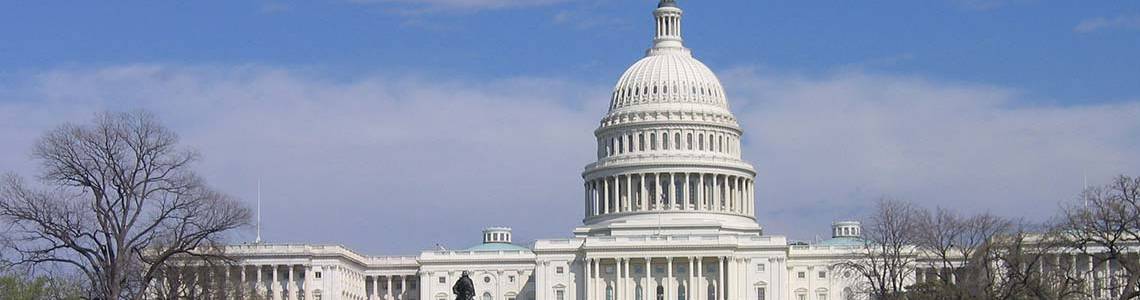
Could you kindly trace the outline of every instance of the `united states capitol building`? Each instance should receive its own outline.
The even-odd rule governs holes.
[[[252,244],[230,246],[227,253],[238,258],[238,263],[221,275],[225,280],[241,283],[239,290],[271,299],[426,300],[453,300],[451,288],[463,271],[471,272],[479,300],[762,300],[774,299],[823,300],[848,298],[858,277],[833,266],[861,247],[859,222],[835,222],[829,239],[809,244],[790,245],[786,237],[766,233],[756,218],[755,168],[741,157],[742,130],[732,112],[724,89],[713,71],[695,58],[682,40],[682,10],[671,0],[662,0],[653,12],[656,28],[651,48],[618,79],[609,102],[609,109],[594,132],[597,138],[597,160],[585,166],[582,176],[582,224],[562,239],[539,239],[531,245],[514,244],[508,227],[491,227],[483,230],[483,243],[463,250],[426,250],[416,256],[376,256],[361,254],[341,246]]]

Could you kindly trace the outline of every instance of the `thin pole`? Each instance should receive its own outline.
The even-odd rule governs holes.
[[[261,180],[259,177],[257,184],[257,201],[256,206],[257,204],[256,225],[256,234],[255,243],[261,243],[262,240],[261,235]]]

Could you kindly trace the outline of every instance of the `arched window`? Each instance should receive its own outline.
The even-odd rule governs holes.
[[[692,133],[688,133],[687,136],[687,144],[686,146],[687,150],[693,150],[693,138]]]
[[[625,141],[624,137],[618,137],[618,153],[620,154],[625,152]]]
[[[687,293],[687,287],[686,287],[682,285],[677,286],[678,300],[687,300],[687,296],[686,291]]]
[[[704,135],[700,135],[699,133],[698,138],[698,150],[705,150],[704,143],[705,140]]]
[[[663,150],[669,150],[670,148],[670,142],[669,135],[668,133],[664,133],[663,135],[662,133],[663,145]]]
[[[492,295],[488,292],[485,292],[483,295],[482,299],[485,300],[493,300],[493,299]]]
[[[637,151],[644,151],[646,150],[645,145],[645,136],[643,133],[638,135],[638,142],[639,140],[638,147]]]
[[[606,291],[606,296],[605,294],[606,300],[614,300],[613,289],[613,287],[611,286],[607,286]]]
[[[717,299],[717,290],[715,285],[714,285],[710,282],[707,286],[707,298],[705,299]]]
[[[664,300],[665,298],[665,290],[663,286],[658,285],[656,289],[656,300]]]
[[[657,150],[657,144],[656,133],[650,133],[650,149],[653,150]]]
[[[640,286],[638,286],[635,291],[635,300],[643,300],[643,288]]]

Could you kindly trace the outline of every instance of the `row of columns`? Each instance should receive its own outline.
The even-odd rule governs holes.
[[[680,15],[665,15],[657,18],[657,36],[660,37],[670,36],[675,37],[681,37]]]
[[[1051,272],[1066,272],[1075,276],[1080,276],[1086,283],[1084,287],[1085,292],[1095,298],[1116,298],[1122,291],[1118,286],[1117,274],[1124,272],[1123,268],[1116,265],[1111,261],[1101,263],[1098,267],[1094,258],[1087,255],[1073,254],[1050,254],[1040,258],[1041,262],[1037,264],[1037,272],[1044,274]],[[916,268],[915,276],[916,282],[931,282],[941,280],[946,280],[953,284],[958,281],[957,274],[958,268],[950,266],[945,267],[932,266]]]
[[[599,141],[598,158],[619,154],[650,151],[669,150],[709,151],[730,154],[738,154],[739,144],[735,135],[719,131],[695,130],[674,130],[672,134],[668,131],[656,132],[658,131],[640,132],[625,132],[615,136],[602,137]]]
[[[201,293],[201,297],[212,299],[234,299],[261,298],[276,300],[299,299],[313,299],[313,290],[309,288],[312,284],[311,267],[303,265],[249,265],[245,266],[189,266],[181,267],[179,272],[173,277],[169,274],[165,277],[160,279],[159,283],[171,287],[176,285],[187,287],[192,285],[202,289],[201,291],[185,291],[181,293]],[[166,291],[169,293],[182,294],[177,291]],[[170,297],[187,295],[166,295]]]
[[[605,258],[597,257],[584,259],[584,284],[585,300],[738,300],[745,299],[739,293],[740,289],[733,290],[733,287],[746,287],[747,259],[730,257],[686,257],[644,257],[640,258],[620,257]],[[687,272],[681,277],[674,273],[677,265],[687,265]],[[636,276],[631,268],[640,265],[645,266],[641,276]],[[664,274],[654,274],[654,266],[664,264]],[[712,272],[706,272],[705,264],[717,266]],[[607,275],[607,267],[614,267],[613,275]]]
[[[410,283],[415,280],[416,275],[391,275],[387,276],[367,276],[366,280],[371,286],[367,294],[368,300],[393,300],[404,299],[407,293],[410,289],[408,288]],[[385,283],[385,293],[381,294],[381,283]],[[395,287],[398,282],[400,293],[397,294]]]
[[[644,173],[642,174],[625,174],[592,179],[587,181],[584,186],[585,194],[585,213],[587,217],[612,213],[672,210],[689,210],[723,212],[751,215],[755,214],[753,178],[749,177],[704,173]]]

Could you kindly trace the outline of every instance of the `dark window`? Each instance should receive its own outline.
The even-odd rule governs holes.
[[[321,272],[317,271],[319,272],[315,272],[314,275],[315,278],[322,278],[322,276]]]

